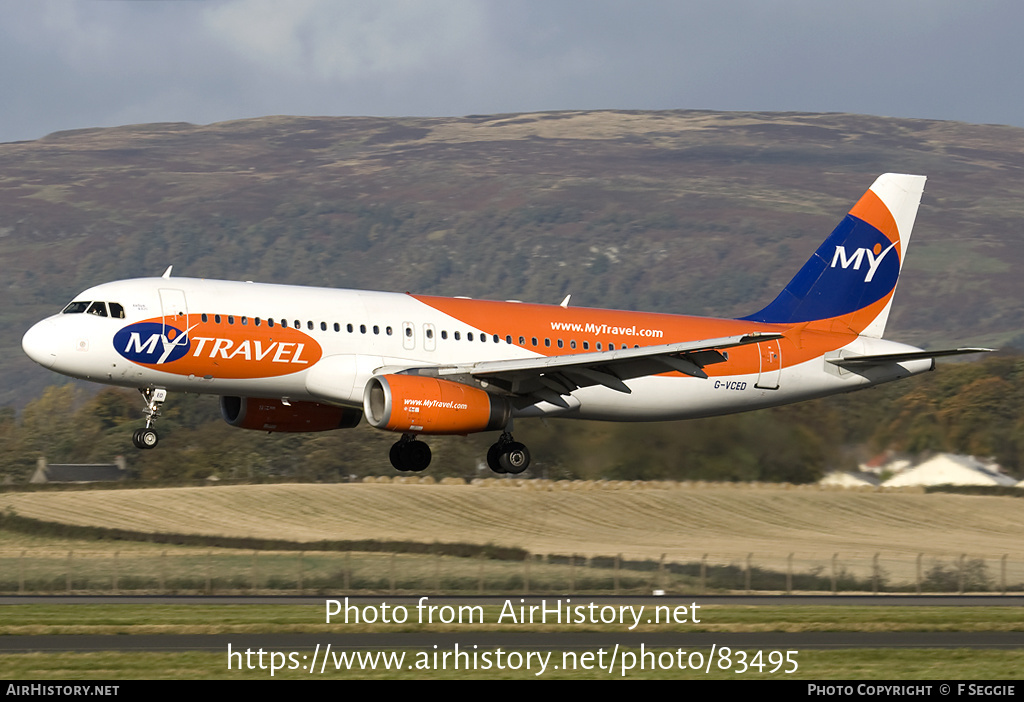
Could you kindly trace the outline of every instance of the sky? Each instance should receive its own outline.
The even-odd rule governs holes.
[[[0,142],[35,139],[59,130],[153,122],[207,123],[268,115],[451,116],[549,110],[604,109],[684,109],[840,112],[1024,126],[1024,41],[1024,4],[1016,0],[617,0],[0,0]]]

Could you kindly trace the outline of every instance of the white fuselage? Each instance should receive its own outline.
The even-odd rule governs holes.
[[[107,283],[82,292],[75,300],[107,303],[107,317],[87,312],[56,314],[34,325],[22,342],[29,356],[46,367],[69,376],[112,385],[224,396],[263,397],[361,407],[366,384],[373,375],[425,367],[464,366],[478,362],[586,353],[763,331],[785,334],[785,339],[732,350],[727,361],[707,366],[707,379],[670,371],[627,380],[629,394],[598,384],[578,388],[565,396],[564,407],[540,399],[515,406],[515,417],[554,415],[589,419],[646,421],[708,416],[777,405],[852,390],[930,370],[931,359],[908,361],[852,373],[825,360],[848,354],[898,353],[916,349],[899,343],[847,333],[809,333],[780,325],[657,314],[424,297],[405,294],[178,278],[148,278]]]

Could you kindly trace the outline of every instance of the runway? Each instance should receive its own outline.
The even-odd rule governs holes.
[[[524,650],[610,650],[615,647],[671,649],[682,648],[688,650],[718,648],[777,650],[900,649],[1024,649],[1024,632],[816,632],[794,633],[767,632],[749,633],[561,633],[466,632],[458,633],[304,634],[119,635],[0,636],[0,653],[119,651],[206,651],[227,652],[229,643],[234,651],[313,651],[318,646],[345,650],[360,649],[384,650],[417,649],[451,650],[457,645],[462,648]]]
[[[304,633],[160,635],[54,635],[0,636],[0,653],[112,651],[227,651],[229,643],[234,651],[312,651],[319,646],[345,650],[360,649],[390,650],[399,649],[439,650],[462,649],[596,650],[616,647],[702,650],[714,646],[738,649],[793,650],[916,648],[1013,649],[1024,648],[1024,632],[856,632],[654,632],[608,631],[595,632],[475,631],[471,625],[458,632]],[[1024,606],[1023,596],[761,596],[665,597],[429,597],[431,605],[502,605],[509,601],[517,607],[558,600],[599,605],[657,606],[708,605],[756,606],[948,606],[953,607]],[[32,604],[70,605],[105,604],[148,605],[306,605],[324,608],[327,597],[225,597],[111,596],[51,597],[0,597],[0,606]],[[385,602],[394,607],[415,608],[420,597],[349,597],[350,602],[368,608]]]

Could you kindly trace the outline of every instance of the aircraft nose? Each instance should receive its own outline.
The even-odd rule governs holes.
[[[43,320],[30,328],[24,335],[22,341],[23,350],[32,360],[46,368],[52,368],[56,360],[56,353],[58,342],[55,324],[50,320]]]

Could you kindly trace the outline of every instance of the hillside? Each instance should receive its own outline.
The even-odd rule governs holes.
[[[889,171],[924,173],[930,178],[890,324],[891,336],[913,343],[1024,344],[1024,279],[1015,272],[1024,255],[1019,225],[1024,208],[1024,130],[1009,127],[833,114],[602,111],[418,119],[270,117],[209,125],[155,124],[57,133],[36,141],[0,144],[0,263],[7,300],[0,317],[0,405],[21,405],[55,379],[21,354],[19,338],[32,321],[54,312],[80,290],[106,280],[157,274],[173,263],[175,274],[555,302],[572,292],[574,304],[722,315],[746,314],[768,303],[878,173]]]

